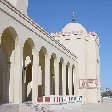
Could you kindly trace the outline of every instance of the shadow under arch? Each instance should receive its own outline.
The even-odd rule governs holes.
[[[38,96],[45,96],[45,57],[47,54],[47,50],[45,46],[43,46],[40,48],[39,55],[39,66],[41,70],[41,82],[40,80],[41,83],[38,87]]]
[[[63,57],[60,58],[59,67],[59,95],[63,95],[62,84],[62,75],[63,69],[62,71],[63,67],[62,69],[63,66],[62,66],[64,62],[64,61]]]
[[[68,60],[66,67],[66,95],[69,95],[69,69],[68,69],[70,65],[69,61]]]
[[[22,81],[22,96],[23,102],[28,101],[32,101],[32,82],[33,68],[33,61],[36,61],[34,60],[33,59],[33,53],[36,48],[35,47],[34,41],[30,38],[26,39],[28,40],[25,40],[23,48],[23,66]]]
[[[50,95],[55,95],[55,81],[56,75],[57,75],[59,74],[55,74],[56,65],[55,67],[56,58],[57,58],[55,53],[54,52],[51,54],[50,63]]]
[[[16,43],[17,45],[19,40],[18,37],[16,30],[13,27],[9,26],[3,30],[2,34],[0,40],[1,38],[0,53],[0,78],[1,76],[0,81],[0,104],[11,102],[14,102],[14,95],[15,97],[14,90],[14,77],[15,73],[14,69],[15,65],[15,53]]]
[[[72,95],[76,95],[75,94],[76,89],[75,91],[76,86],[75,83],[76,85],[76,80],[75,80],[77,76],[75,75],[77,75],[76,72],[76,67],[73,63],[72,68],[72,89],[73,87],[72,91]]]

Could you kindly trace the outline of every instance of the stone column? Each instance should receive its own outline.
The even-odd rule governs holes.
[[[50,96],[50,56],[47,54],[45,54],[45,96]]]
[[[69,95],[72,95],[72,81],[73,83],[72,78],[72,67],[70,66],[69,65],[68,70],[69,82]]]
[[[23,62],[23,51],[22,44],[21,46],[19,42],[15,42],[17,43],[14,45],[16,45],[15,50],[15,70],[14,85],[14,103],[18,104],[21,103],[22,103],[22,76]]]
[[[62,95],[65,96],[66,96],[66,64],[64,62],[62,65]]]
[[[41,66],[38,66],[38,85],[42,85],[42,73]]]
[[[56,58],[55,60],[55,69],[54,73],[55,77],[55,95],[59,95],[59,62]]]
[[[73,71],[73,76],[74,80],[73,78],[74,82],[74,95],[76,96],[77,87],[76,78],[76,68],[74,66]]]
[[[8,61],[9,73],[10,71],[9,78],[10,76],[9,80],[10,78],[9,85],[9,102],[14,102],[14,78],[15,74],[14,70],[15,64],[15,50],[13,50],[12,55],[11,53],[10,60]]]
[[[36,52],[36,49],[33,49],[33,59],[32,72],[32,101],[35,102],[36,102],[36,99],[38,95],[38,72],[39,58],[38,60],[39,56],[39,52]]]
[[[78,88],[79,84],[78,79],[78,69],[76,68],[78,68],[76,64],[74,68],[73,69],[74,80],[73,78],[74,82],[74,95],[77,96],[78,94]]]
[[[75,67],[73,71],[74,73],[74,95],[77,96],[78,96],[79,92],[79,79],[78,75],[79,77],[78,72],[78,62],[76,62],[75,65]]]

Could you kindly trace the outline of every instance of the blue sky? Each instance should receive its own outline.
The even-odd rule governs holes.
[[[29,0],[28,15],[33,20],[42,27],[48,32],[50,33],[53,32],[59,32],[67,23],[71,22],[72,16],[72,11],[74,8],[75,12],[75,17],[76,21],[84,26],[88,32],[95,31],[97,31],[96,32],[100,38],[100,42],[101,46],[100,49],[101,67],[101,83],[102,89],[107,88],[108,88],[112,89],[112,11],[112,0]]]

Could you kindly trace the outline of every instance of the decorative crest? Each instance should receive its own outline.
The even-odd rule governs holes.
[[[73,9],[72,14],[72,22],[75,22],[75,11]]]

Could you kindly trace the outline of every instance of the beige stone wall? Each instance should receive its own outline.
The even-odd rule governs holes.
[[[84,89],[79,89],[79,86],[78,87],[78,95],[84,96],[83,97],[83,99],[85,103],[96,103],[101,100],[100,99],[101,95],[100,94],[100,61],[98,64],[97,60],[98,61],[100,57],[99,56],[99,38],[95,35],[89,34],[86,32],[83,34],[72,34],[73,29],[74,30],[78,29],[80,30],[80,28],[77,28],[78,27],[79,27],[77,23],[72,23],[68,24],[63,28],[62,33],[65,32],[64,30],[65,28],[66,30],[67,33],[67,27],[68,29],[69,34],[68,36],[66,35],[63,36],[63,35],[54,36],[55,40],[56,39],[67,48],[72,52],[77,55],[78,59],[78,72],[77,84],[78,86],[79,84],[79,80],[82,79],[97,79],[98,81],[98,88],[92,89],[88,89],[82,88]],[[75,24],[76,26],[76,29],[75,28]],[[71,26],[68,25],[72,24],[71,25]],[[73,24],[74,26],[72,26]],[[80,32],[79,30],[78,32]],[[82,29],[82,26],[81,27]]]
[[[55,94],[59,96],[59,63],[61,59],[63,59],[62,76],[62,92],[65,96],[66,90],[63,88],[66,88],[66,76],[65,72],[67,63],[69,62],[72,67],[72,65],[76,66],[77,59],[75,55],[73,54],[57,41],[53,39],[50,35],[39,26],[37,25],[31,20],[27,17],[23,15],[15,9],[8,3],[4,1],[0,1],[0,16],[1,20],[0,25],[0,48],[2,44],[3,47],[7,46],[6,52],[10,59],[11,56],[11,64],[13,65],[12,68],[6,69],[10,71],[8,71],[9,76],[11,76],[11,82],[9,79],[5,82],[9,81],[10,85],[8,86],[6,83],[7,88],[9,92],[4,91],[8,96],[8,101],[10,98],[10,102],[19,103],[21,103],[25,98],[25,97],[22,92],[26,90],[22,87],[23,85],[24,78],[23,74],[25,73],[25,61],[27,56],[29,56],[31,60],[32,64],[32,69],[30,66],[32,73],[31,72],[32,77],[32,100],[35,101],[35,99],[38,95],[40,91],[38,92],[39,89],[38,86],[43,84],[45,85],[44,90],[42,90],[46,96],[50,96],[50,63],[51,55],[54,53],[56,55],[55,62]],[[4,36],[7,41],[5,42],[1,41],[3,36],[3,32],[7,30],[6,29],[10,30]],[[43,53],[44,51],[45,54],[44,58],[41,54],[41,52],[39,56],[39,52],[42,49],[40,48],[44,48]],[[45,69],[43,66],[44,71],[42,73],[42,67],[41,67],[44,63]],[[45,82],[42,78],[43,73],[45,76]],[[2,87],[0,89],[4,86],[4,83],[2,83]],[[40,64],[39,62],[39,58],[40,56]],[[10,38],[14,40],[7,39]],[[2,69],[1,67],[0,72],[2,72],[1,69]],[[1,95],[2,93],[1,90],[0,93]],[[39,80],[43,80],[42,82]],[[29,41],[28,42],[28,43],[25,42]],[[1,53],[0,56],[2,56]],[[2,95],[0,97],[1,98]]]
[[[16,8],[24,14],[27,15],[28,1],[29,0],[6,0],[10,3]]]
[[[98,76],[97,71],[97,55],[96,42],[95,41],[96,37],[92,36],[88,37],[90,38],[86,38],[86,69],[87,79],[96,79],[101,80],[99,79],[98,79],[97,74]],[[87,100],[88,104],[89,102],[93,102],[94,103],[98,101],[97,96],[98,96],[97,92],[97,88],[95,89],[88,89],[86,90],[87,94]]]
[[[3,80],[3,83],[0,83],[0,95],[0,99],[2,99],[2,95],[4,92],[6,96],[8,95],[9,97],[6,97],[12,102],[17,103],[21,103],[24,98],[22,98],[22,92],[23,92],[22,88],[23,84],[22,85],[23,79],[23,72],[25,61],[26,56],[29,56],[31,58],[32,66],[30,70],[32,71],[31,75],[32,79],[32,85],[33,85],[30,89],[32,88],[32,100],[34,101],[37,96],[40,95],[44,95],[49,96],[50,94],[50,80],[50,63],[51,55],[55,53],[55,58],[54,63],[55,67],[54,71],[55,77],[55,95],[66,95],[66,65],[69,63],[68,73],[69,75],[68,81],[69,83],[68,87],[69,91],[69,95],[72,95],[72,76],[74,73],[74,83],[75,87],[74,91],[74,95],[81,96],[83,96],[83,99],[84,103],[95,103],[100,100],[100,70],[99,47],[99,42],[95,42],[98,41],[97,36],[87,35],[85,30],[85,34],[66,36],[62,36],[54,38],[49,35],[46,31],[36,24],[26,16],[22,15],[23,12],[24,13],[26,14],[27,7],[27,1],[9,1],[20,10],[22,13],[20,13],[9,4],[4,1],[0,1],[0,16],[1,20],[0,25],[0,48],[2,45],[5,53],[6,53],[6,58],[4,63],[6,64],[5,68],[7,73],[3,73],[1,64],[0,67],[0,74],[4,74],[2,78],[6,78],[5,77],[6,74],[7,80]],[[89,78],[95,79],[93,78],[98,79],[98,89],[79,89],[79,79],[91,79]],[[10,59],[12,64],[11,68],[8,68],[7,63],[9,60],[7,59]],[[23,5],[19,8],[17,7],[24,2],[25,2],[26,5],[23,9]],[[8,72],[12,78],[11,79],[11,83],[9,80],[7,76]],[[7,89],[5,90],[1,88],[5,85]],[[7,31],[6,29],[9,31],[4,34],[3,31]],[[2,57],[0,50],[0,61]],[[9,81],[10,84],[8,88],[8,86],[7,81]],[[72,70],[74,65],[74,71],[72,74]],[[61,42],[56,41],[55,39],[59,40]],[[26,48],[24,48],[24,45],[26,45]],[[7,101],[7,99],[4,99],[4,101]],[[28,41],[27,45],[25,42]],[[77,23],[77,27],[78,29],[78,25]],[[60,66],[59,62],[61,62]],[[59,89],[59,85],[61,86]],[[1,38],[4,37],[5,39]]]
[[[54,38],[61,41],[58,41],[62,44],[68,49],[75,54],[76,54],[76,55],[78,58],[78,67],[79,73],[75,75],[78,75],[77,84],[78,87],[79,85],[79,79],[85,79],[86,75],[85,71],[86,69],[85,60],[86,62],[85,58],[86,56],[85,52],[86,54],[85,43],[86,45],[85,41],[85,37],[83,36],[78,35],[76,36],[62,36]],[[84,98],[85,101],[86,94],[86,90],[84,89],[82,90],[78,89],[78,94],[79,96],[83,96]]]

